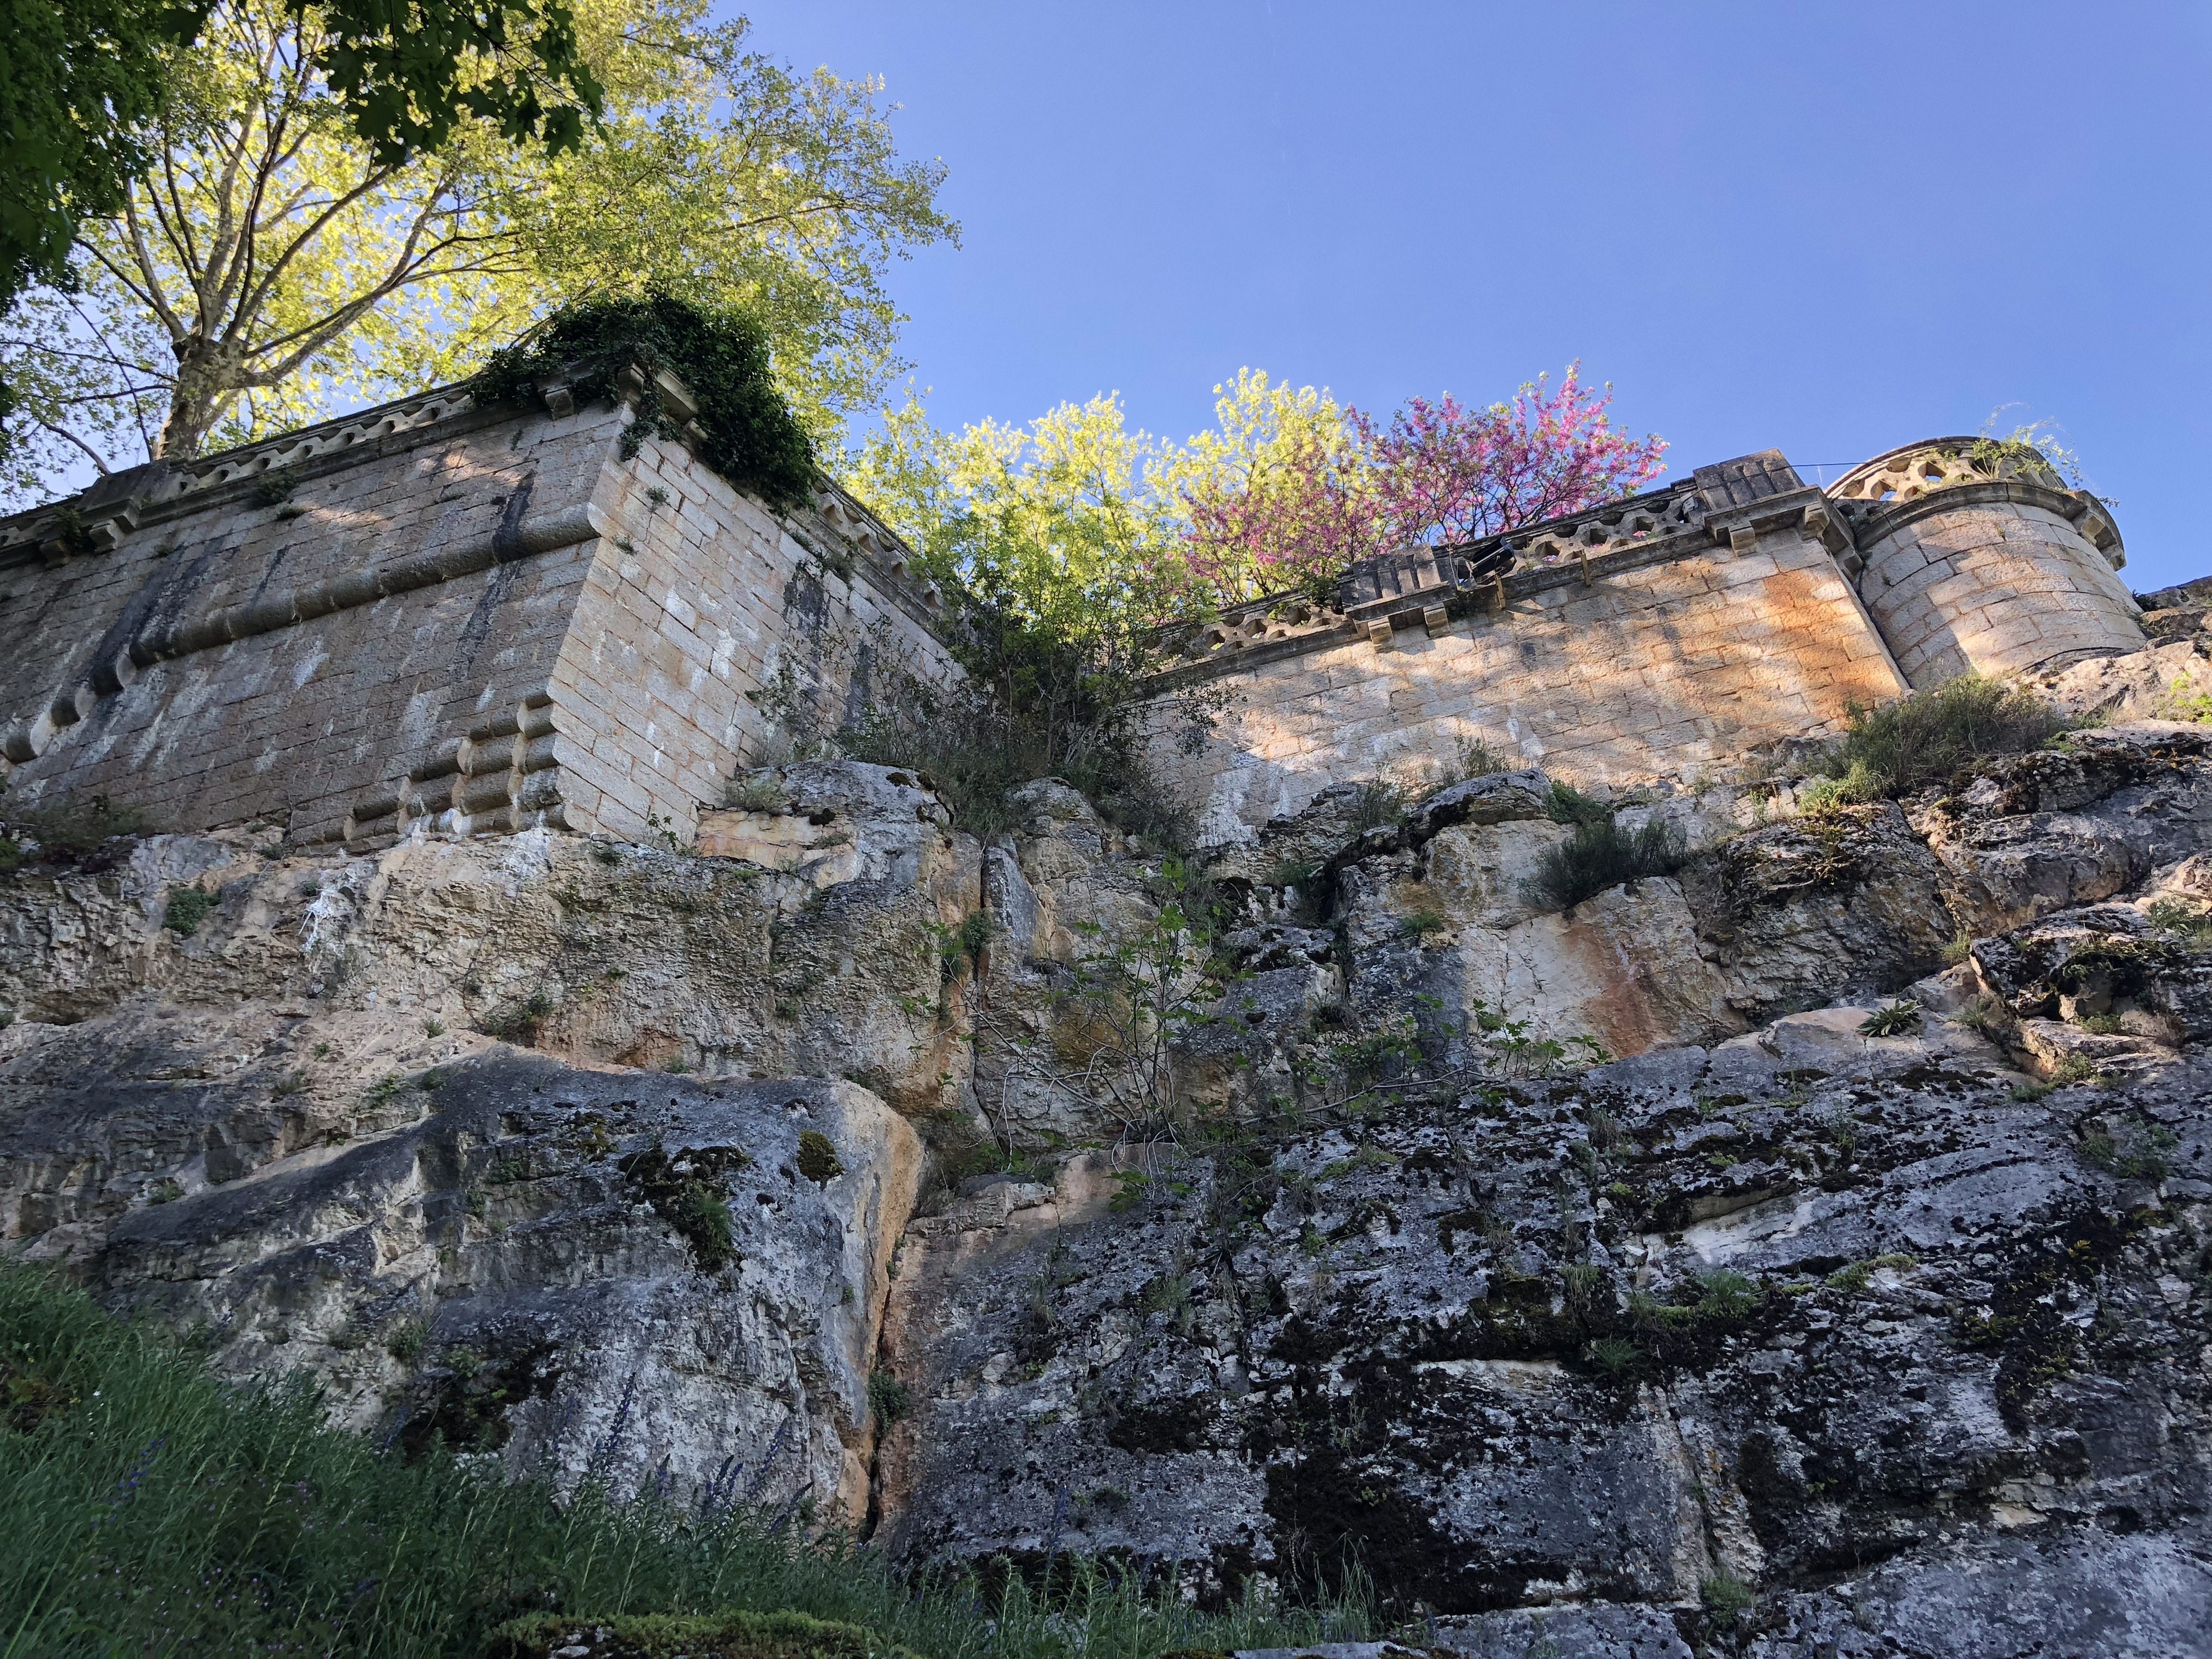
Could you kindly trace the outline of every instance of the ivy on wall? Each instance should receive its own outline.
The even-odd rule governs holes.
[[[707,308],[661,294],[638,298],[596,300],[562,308],[521,342],[497,351],[471,386],[475,397],[487,402],[525,404],[537,398],[541,383],[557,377],[580,402],[617,396],[616,376],[633,362],[648,371],[629,444],[629,453],[647,434],[678,439],[684,429],[652,381],[652,371],[665,370],[683,383],[698,405],[699,457],[728,482],[780,507],[809,500],[816,471],[812,443],[774,381],[768,337],[757,321],[739,308]]]

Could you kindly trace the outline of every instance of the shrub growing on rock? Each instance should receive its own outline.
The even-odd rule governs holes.
[[[2027,690],[1971,673],[1877,709],[1852,708],[1848,732],[1825,765],[1838,799],[1864,802],[1900,797],[1976,761],[2036,748],[2064,728],[2066,722],[2057,712]]]

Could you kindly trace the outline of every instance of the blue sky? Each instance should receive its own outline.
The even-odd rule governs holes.
[[[911,356],[940,422],[1031,416],[1058,400],[1120,390],[1136,423],[1179,437],[1210,422],[1212,386],[1248,364],[1384,411],[1416,392],[1487,400],[1579,356],[1586,378],[1613,380],[1623,423],[1667,435],[1675,470],[1777,445],[1812,476],[1921,437],[1978,430],[1992,410],[2060,420],[2099,492],[2115,498],[2137,589],[2212,572],[2212,4],[1970,5],[1304,4],[1288,0],[935,5],[890,0],[762,0],[747,6],[761,47],[798,64],[885,76],[903,149],[944,158],[965,246],[926,252],[895,274]]]

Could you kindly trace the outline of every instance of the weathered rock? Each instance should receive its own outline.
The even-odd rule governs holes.
[[[2212,848],[2212,732],[2168,725],[2141,725],[2105,732],[2082,732],[2062,747],[2005,758],[1983,766],[1964,789],[1915,810],[1915,826],[1945,866],[1948,901],[1965,932],[1977,935],[2002,931],[2055,911],[2100,901],[2143,883],[2155,868]]]
[[[1585,1074],[1159,1167],[1123,1215],[1100,1203],[1095,1161],[1006,1200],[939,1218],[894,1287],[895,1358],[923,1402],[898,1435],[912,1450],[884,1497],[896,1546],[915,1557],[1086,1547],[1181,1555],[1210,1587],[1329,1576],[1337,1550],[1356,1541],[1388,1591],[1445,1613],[1589,1600],[1694,1608],[1707,1578],[1779,1583],[1960,1534],[2002,1542],[2010,1530],[2123,1504],[2154,1530],[2183,1524],[2211,1493],[2194,1374],[2203,1292],[2166,1273],[2199,1248],[2182,1212],[2129,1210],[2126,1182],[2075,1153],[2073,1115],[2107,1096],[2086,1086],[2021,1100],[1987,1044],[1951,1030],[1841,1045],[1838,1014],[1762,1033],[1771,1069],[1750,1095],[1711,1092],[1748,1074],[1683,1050]],[[2164,1068],[2136,1101],[2178,1127],[2173,1165],[2203,1178],[2212,1138],[2202,1064]],[[2125,1328],[2071,1322],[2082,1298],[2117,1310]]]
[[[417,1446],[435,1433],[458,1447],[498,1453],[512,1470],[599,1474],[625,1491],[655,1468],[696,1497],[738,1462],[750,1470],[746,1487],[858,1520],[864,1511],[873,1430],[867,1393],[891,1249],[913,1201],[920,1152],[915,1133],[877,1097],[846,1082],[703,1084],[648,1073],[575,1070],[544,1057],[496,1049],[400,1080],[375,1103],[374,1121],[240,1167],[216,1133],[193,1146],[191,1128],[236,1128],[210,1111],[224,1085],[195,1087],[190,1113],[155,1105],[173,1088],[137,1068],[159,1057],[189,1071],[196,1056],[184,1034],[106,1019],[17,1038],[0,1074],[9,1172],[53,1191],[62,1171],[81,1185],[67,1217],[16,1211],[33,1257],[66,1257],[111,1300],[201,1330],[217,1366],[235,1376],[305,1370],[320,1377],[334,1420]],[[111,1047],[120,1024],[134,1040],[125,1054]]]
[[[1018,827],[982,848],[950,830],[921,777],[832,763],[752,774],[701,830],[702,854],[548,836],[404,844],[373,858],[270,860],[247,834],[117,842],[75,868],[34,861],[0,880],[0,989],[22,1018],[0,1035],[0,1190],[15,1249],[73,1263],[107,1297],[204,1329],[227,1370],[311,1369],[343,1421],[415,1444],[433,1431],[526,1466],[670,1478],[769,1501],[876,1519],[887,1552],[909,1565],[1104,1554],[1201,1597],[1334,1586],[1356,1556],[1407,1641],[1470,1656],[2183,1651],[2208,1598],[2206,1352],[2212,1352],[2212,941],[2205,733],[2170,723],[2118,727],[1982,767],[1914,802],[1756,823],[1752,785],[1622,793],[1625,825],[1657,816],[1708,848],[1685,867],[1558,908],[1540,878],[1567,839],[1540,773],[1472,780],[1384,822],[1364,786],[1336,789],[1189,877],[1050,780],[1022,792]],[[161,925],[173,889],[197,884],[217,901],[189,938]],[[870,1415],[877,1369],[912,1392],[895,1425]],[[2133,1573],[2183,1614],[2111,1591]],[[1581,1037],[1626,1058],[1583,1070]]]
[[[1897,807],[1886,803],[1779,823],[1741,836],[1685,869],[1681,883],[1701,939],[1724,965],[1728,1005],[1753,1020],[1858,994],[1894,992],[1937,968],[1954,928],[1944,908],[1940,867]]]

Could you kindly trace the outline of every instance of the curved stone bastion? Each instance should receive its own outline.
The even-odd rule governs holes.
[[[1163,768],[1201,811],[1201,842],[1237,843],[1346,778],[1399,776],[1410,782],[1452,769],[1472,744],[1586,787],[1668,776],[1690,781],[1764,742],[1833,734],[1856,706],[1874,705],[1966,673],[2014,674],[2142,648],[2136,603],[2116,574],[2125,557],[2112,515],[2094,495],[2067,489],[2041,462],[1971,438],[1911,444],[1865,463],[1826,490],[1804,482],[1778,450],[1726,461],[1639,495],[1459,548],[1417,550],[1364,562],[1340,582],[1333,601],[1284,594],[1235,608],[1189,640],[1182,662],[1158,677],[1152,714]]]

